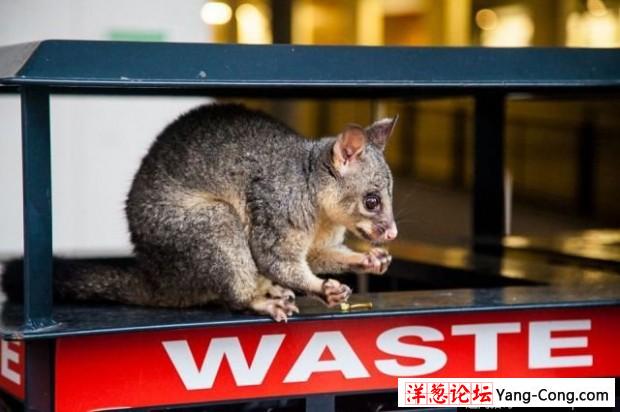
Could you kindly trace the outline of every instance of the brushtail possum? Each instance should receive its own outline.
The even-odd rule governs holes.
[[[218,299],[234,309],[251,310],[281,322],[299,311],[295,302],[295,291],[320,297],[327,305],[334,306],[347,301],[352,289],[336,280],[316,275],[349,272],[383,274],[392,260],[387,251],[377,246],[398,236],[392,210],[393,179],[382,153],[397,119],[380,120],[365,128],[349,124],[338,136],[309,141],[277,120],[263,113],[232,104],[214,104],[199,107],[183,115],[164,129],[145,156],[133,181],[126,203],[126,213],[135,254],[133,263],[122,266],[56,261],[54,268],[54,296],[61,301],[111,301],[129,304],[178,308],[203,305]],[[364,253],[355,252],[343,244],[346,230],[376,246]],[[16,298],[21,273],[7,274],[3,278],[4,288],[10,298]]]

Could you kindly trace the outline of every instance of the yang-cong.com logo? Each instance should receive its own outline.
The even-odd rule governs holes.
[[[483,406],[493,406],[493,384],[490,382],[429,382],[411,381],[404,384],[405,398],[405,406],[427,406],[432,405],[441,406],[462,405]]]
[[[399,407],[444,407],[448,406],[479,407],[586,407],[615,407],[615,383],[613,378],[586,378],[489,379],[438,379],[398,378],[398,399]]]

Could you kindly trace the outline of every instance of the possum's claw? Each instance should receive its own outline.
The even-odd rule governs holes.
[[[298,314],[299,310],[295,303],[287,298],[281,298],[258,297],[250,305],[254,311],[260,314],[268,315],[277,322],[281,322],[282,321],[287,322],[289,316],[291,316],[296,313]]]
[[[328,279],[323,283],[324,303],[326,303],[328,307],[333,307],[337,306],[342,303],[347,301],[350,296],[352,292],[348,286],[337,281],[332,279]]]
[[[388,251],[382,248],[376,247],[367,252],[364,259],[361,264],[358,268],[358,271],[363,273],[380,274],[384,274],[387,270],[392,260],[392,258]]]
[[[293,291],[280,285],[274,284],[267,290],[267,297],[274,298],[280,298],[285,300],[289,302],[294,302],[296,297]]]

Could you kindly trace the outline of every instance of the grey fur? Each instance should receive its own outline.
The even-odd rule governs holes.
[[[347,300],[351,289],[333,280],[325,281],[316,277],[315,273],[338,273],[349,271],[383,273],[389,264],[387,252],[377,248],[365,254],[351,251],[342,244],[345,229],[378,241],[394,225],[391,207],[392,177],[382,152],[386,137],[377,138],[377,133],[391,133],[384,120],[367,129],[362,151],[343,165],[334,160],[337,140],[347,133],[314,141],[307,140],[285,125],[263,113],[247,109],[239,105],[217,104],[198,107],[174,121],[158,137],[143,160],[134,180],[126,202],[126,212],[136,258],[135,266],[124,269],[99,267],[74,269],[71,276],[57,276],[56,291],[65,298],[85,300],[95,298],[142,305],[181,307],[200,305],[219,299],[236,309],[249,309],[283,320],[296,311],[291,290],[317,295],[332,306]],[[363,206],[364,197],[369,191],[381,195],[382,210],[371,215]],[[381,140],[381,145],[372,145],[375,139]]]

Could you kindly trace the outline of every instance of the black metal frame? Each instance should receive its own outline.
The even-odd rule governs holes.
[[[53,325],[52,314],[53,297],[52,292],[52,231],[50,125],[49,104],[49,91],[39,87],[26,87],[21,90],[22,132],[24,227],[24,328],[36,330]],[[25,383],[26,410],[53,411],[53,340],[44,340],[26,346]]]
[[[505,100],[509,93],[559,94],[576,92],[582,94],[618,93],[620,89],[620,50],[562,49],[401,48],[391,47],[324,47],[281,45],[259,46],[71,41],[48,41],[0,48],[0,92],[17,92],[21,93],[24,191],[24,326],[15,335],[40,337],[29,342],[26,360],[26,410],[53,411],[53,337],[44,333],[55,325],[52,316],[52,232],[49,98],[51,93],[84,94],[229,95],[284,97],[294,96],[347,97],[415,97],[457,95],[476,95],[475,138],[475,177],[473,201],[473,235],[475,247],[500,252],[505,226],[503,139]],[[333,395],[308,396],[307,409],[334,410]],[[617,304],[617,296],[611,300]]]
[[[505,172],[504,163],[504,129],[505,107],[505,96],[502,92],[476,94],[475,105],[474,164],[473,211],[473,231],[474,247],[483,251],[491,246],[497,250],[501,250],[501,240],[506,233],[505,223],[506,213],[504,179]]]
[[[51,176],[49,92],[39,87],[26,87],[21,90],[23,175],[24,231],[24,278],[25,326],[34,329],[48,326],[53,323],[51,319],[52,303],[52,231]]]

